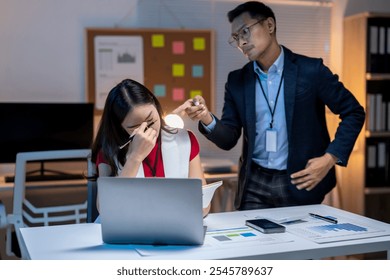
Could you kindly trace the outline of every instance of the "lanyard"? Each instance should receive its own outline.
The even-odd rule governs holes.
[[[284,72],[283,70],[279,85],[275,101],[275,104],[273,110],[272,109],[269,103],[269,101],[266,95],[264,90],[260,79],[258,74],[256,72],[255,74],[259,82],[261,90],[262,90],[263,95],[266,100],[269,110],[271,114],[271,119],[270,126],[271,130],[273,127],[274,115],[276,108],[278,99],[280,92],[280,91],[284,76]]]

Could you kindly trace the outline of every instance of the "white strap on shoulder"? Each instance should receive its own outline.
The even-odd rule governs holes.
[[[165,177],[170,178],[189,178],[189,163],[191,148],[191,144],[188,131],[184,129],[178,129],[176,133],[168,133],[163,130],[161,134],[162,139],[162,143],[161,147],[164,169]],[[144,172],[143,165],[141,164],[138,170],[136,177],[142,178],[145,177]]]
[[[189,163],[191,148],[191,144],[188,131],[184,129],[178,129],[176,134],[172,134],[162,131],[162,152],[164,167],[165,177],[174,178],[189,178]]]

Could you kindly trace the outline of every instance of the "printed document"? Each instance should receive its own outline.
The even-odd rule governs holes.
[[[205,185],[202,187],[203,199],[203,208],[206,208],[210,203],[212,199],[216,189],[222,185],[223,181],[218,181],[213,183]]]

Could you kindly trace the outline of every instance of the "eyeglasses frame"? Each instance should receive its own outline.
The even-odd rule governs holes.
[[[242,28],[235,34],[231,35],[231,36],[228,41],[229,45],[230,45],[235,48],[239,46],[239,41],[240,39],[244,39],[246,40],[250,38],[251,37],[251,33],[250,29],[257,24],[262,22],[266,20],[267,19],[263,18],[248,26],[246,26]],[[244,35],[242,32],[247,29],[248,31],[248,35]],[[245,39],[244,36],[247,36]]]

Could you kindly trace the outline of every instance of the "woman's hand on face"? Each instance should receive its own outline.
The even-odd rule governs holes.
[[[133,159],[142,162],[149,154],[155,145],[158,137],[158,132],[151,127],[147,128],[148,122],[143,122],[138,128],[134,130],[132,134],[134,137],[132,141],[129,145],[127,155],[128,159],[132,158]]]

